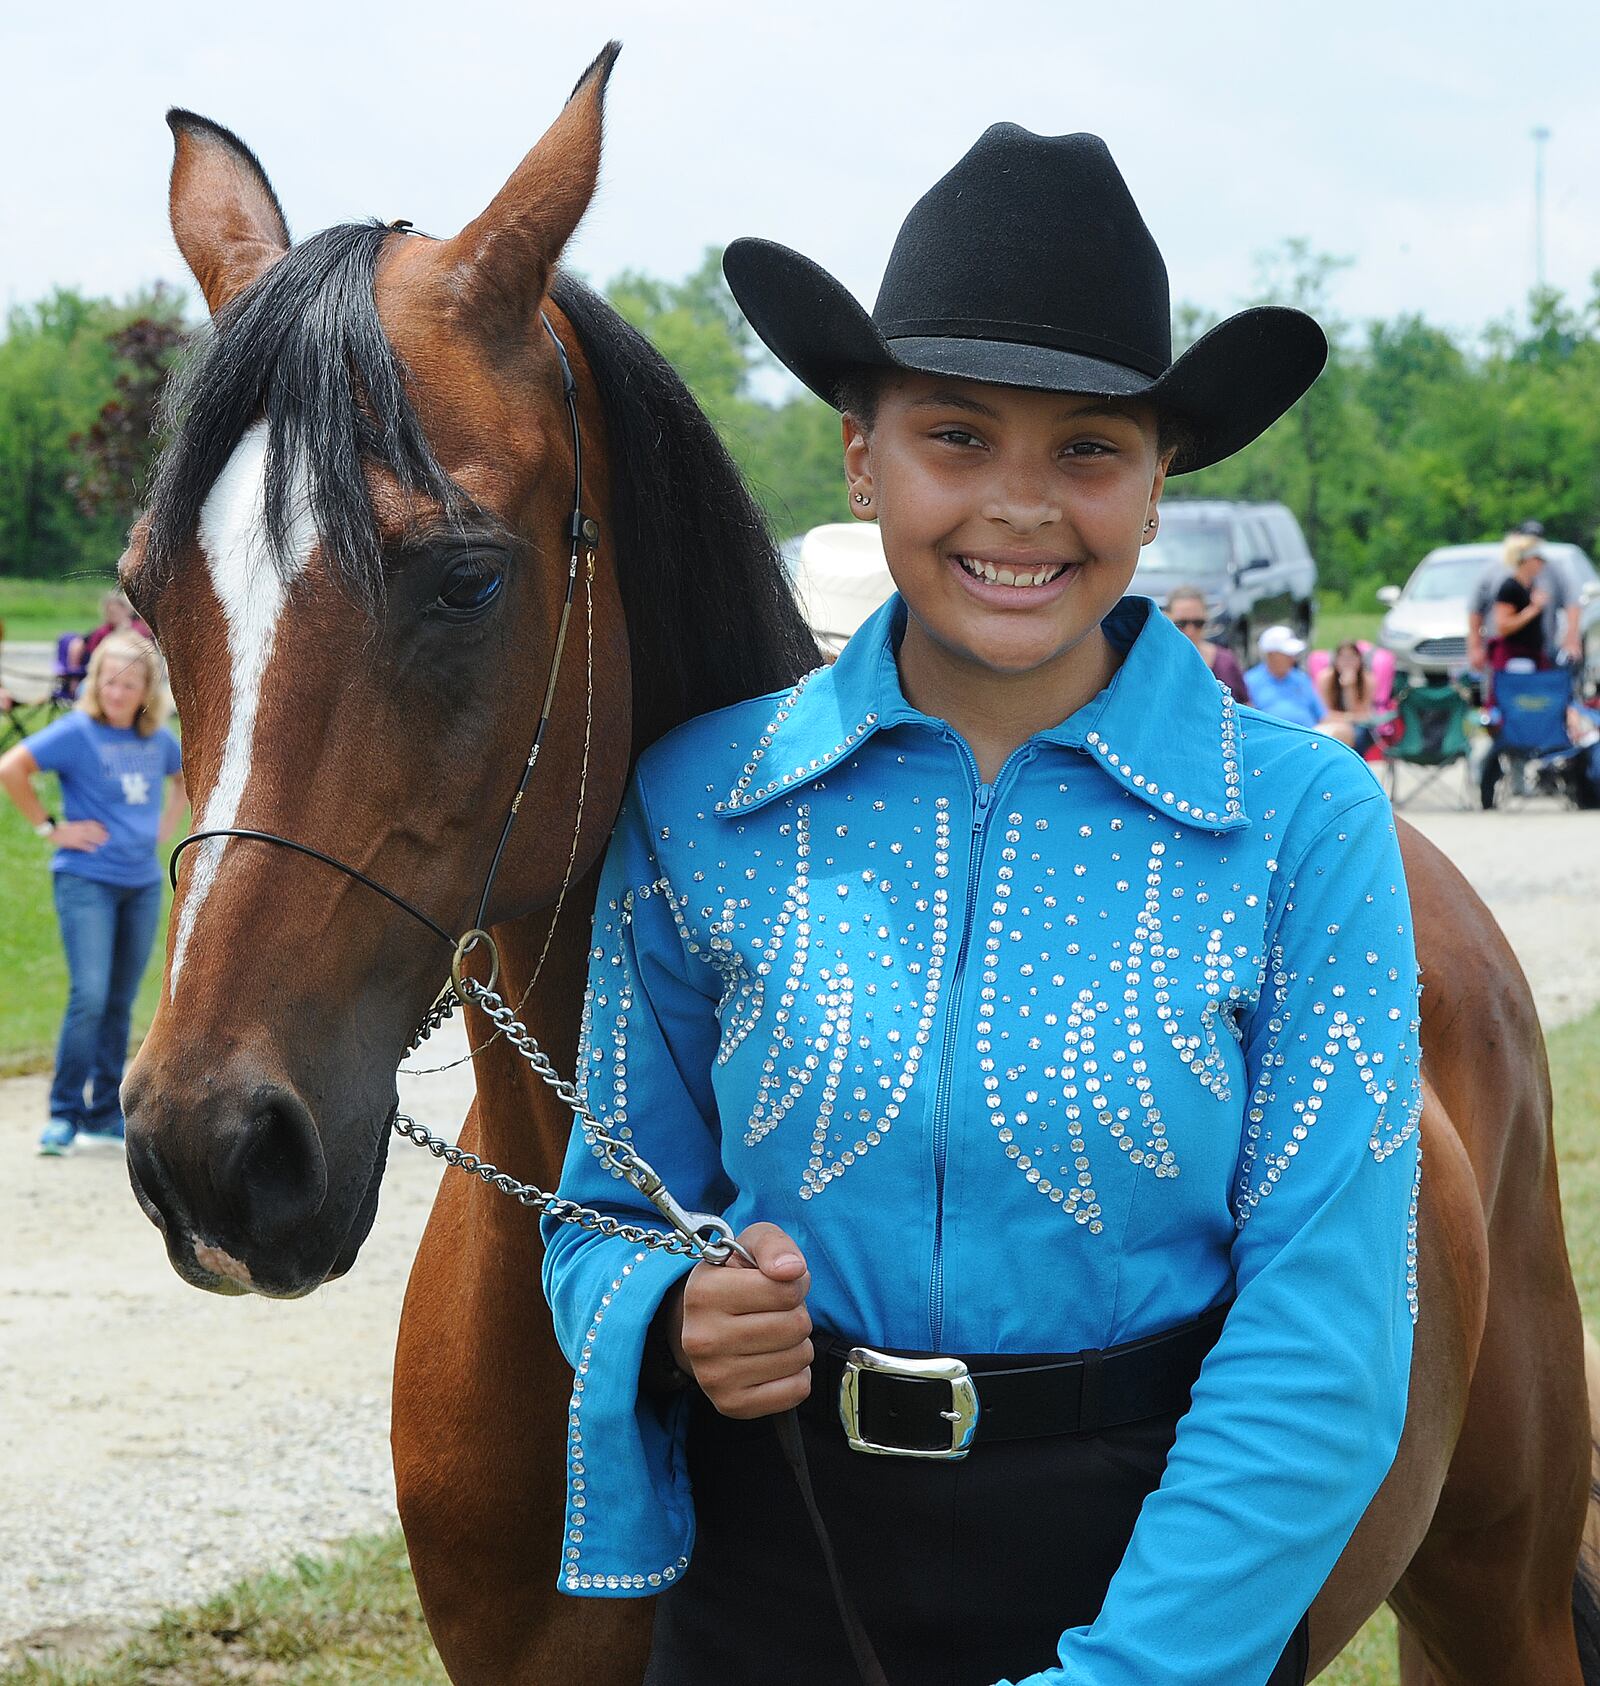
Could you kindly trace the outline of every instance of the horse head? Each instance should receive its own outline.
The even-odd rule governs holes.
[[[349,1268],[374,1219],[401,1054],[448,971],[447,934],[547,907],[566,878],[585,874],[604,844],[630,764],[631,654],[615,559],[604,409],[556,282],[556,263],[595,191],[612,44],[587,71],[559,116],[481,215],[453,238],[431,239],[379,224],[335,227],[294,246],[266,172],[238,138],[202,117],[172,112],[171,226],[213,319],[181,387],[171,440],[119,573],[169,661],[198,831],[255,830],[323,853],[392,891],[440,929],[435,932],[355,877],[295,848],[235,835],[214,836],[186,850],[179,864],[160,1008],[124,1088],[132,1187],[184,1279],[214,1291],[299,1295]],[[539,721],[576,553],[574,419],[587,449],[576,502],[602,519],[583,539],[569,648],[551,691],[550,727],[482,917],[478,905]],[[576,380],[576,411],[564,392],[562,340]]]

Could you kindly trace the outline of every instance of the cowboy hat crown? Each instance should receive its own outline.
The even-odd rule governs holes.
[[[1181,421],[1187,439],[1172,472],[1199,469],[1240,449],[1288,409],[1314,381],[1327,357],[1326,337],[1309,315],[1277,306],[1249,309],[1219,324],[1173,361],[1167,269],[1104,141],[1090,133],[1046,137],[1005,122],[994,126],[912,207],[895,242],[873,312],[869,315],[833,276],[805,256],[765,239],[736,239],[725,252],[724,269],[733,294],[762,341],[812,390],[838,408],[845,385],[863,371],[905,369],[1018,387],[1145,399]]]

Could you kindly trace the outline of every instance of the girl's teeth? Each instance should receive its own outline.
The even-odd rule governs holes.
[[[1019,574],[1010,567],[992,565],[980,560],[962,557],[959,562],[969,574],[986,581],[1014,587],[1038,586],[1051,581],[1063,571],[1061,566],[1043,568]]]

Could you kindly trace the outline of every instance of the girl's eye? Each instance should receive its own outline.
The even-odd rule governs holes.
[[[1111,448],[1100,442],[1084,440],[1075,442],[1067,447],[1066,455],[1087,458],[1095,458],[1112,454]]]
[[[979,440],[968,431],[956,428],[940,430],[932,436],[938,440],[962,446],[980,444]]]
[[[467,556],[453,561],[444,572],[438,587],[436,603],[445,613],[459,617],[469,617],[485,611],[502,589],[503,577],[493,565],[482,558]]]

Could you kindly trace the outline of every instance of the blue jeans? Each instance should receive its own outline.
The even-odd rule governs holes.
[[[69,969],[70,991],[59,1040],[49,1106],[51,1117],[94,1131],[117,1131],[122,1123],[119,1090],[129,1041],[131,1008],[150,954],[161,908],[160,883],[131,888],[90,880],[75,873],[53,873],[54,897]]]

